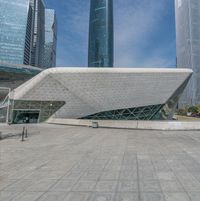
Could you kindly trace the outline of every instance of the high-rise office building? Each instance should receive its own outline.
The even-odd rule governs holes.
[[[43,67],[46,68],[55,67],[56,65],[56,53],[57,35],[57,23],[55,11],[51,9],[45,9],[45,37],[44,50],[43,63]]]
[[[193,75],[179,103],[179,108],[188,105],[195,105],[200,103],[200,0],[175,0],[176,25],[176,35],[177,57],[177,68],[189,68],[193,70]]]
[[[44,58],[43,60],[45,49],[45,8],[43,0],[0,0],[0,61],[9,63],[18,64],[22,64],[35,66],[43,68],[44,62]]]
[[[45,20],[45,8],[43,0],[30,0],[30,2],[31,6],[34,11],[33,31],[32,40],[32,49],[31,56],[30,65],[35,66],[42,67],[43,62],[42,64],[43,59],[42,57],[44,52],[44,48],[45,32],[44,28]]]
[[[91,0],[90,14],[89,35],[88,59],[88,66],[91,67],[113,67],[113,0]]]
[[[5,62],[19,64],[24,64],[22,63],[28,64],[30,54],[31,42],[31,27],[32,17],[33,11],[31,7],[30,8],[29,0],[13,0],[15,1],[7,0],[0,0],[0,60]]]

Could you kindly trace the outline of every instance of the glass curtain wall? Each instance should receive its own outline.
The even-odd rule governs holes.
[[[51,9],[45,9],[45,39],[44,52],[43,63],[43,67],[46,68],[55,67],[56,65],[56,52],[57,34],[57,24],[55,11]]]
[[[177,68],[189,68],[193,70],[193,75],[185,91],[184,92],[183,96],[180,100],[179,105],[180,107],[190,105],[194,105],[200,103],[200,46],[200,0],[175,0],[176,22],[176,29],[177,63]]]
[[[91,0],[90,14],[89,35],[89,40],[88,59],[88,66],[91,67],[113,67],[113,0]]]
[[[13,1],[9,0],[0,0],[0,61],[9,62],[7,63],[23,64],[24,62],[25,43],[27,38],[26,37],[27,27],[27,23],[30,10],[29,7],[29,0],[17,0]],[[27,46],[28,48],[28,43]]]

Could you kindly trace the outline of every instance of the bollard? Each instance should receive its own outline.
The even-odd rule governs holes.
[[[25,127],[23,127],[22,133],[22,137],[21,141],[24,141],[25,129]]]
[[[25,138],[29,138],[28,137],[27,127],[25,130]]]
[[[3,139],[2,132],[0,132],[0,140],[2,140]]]

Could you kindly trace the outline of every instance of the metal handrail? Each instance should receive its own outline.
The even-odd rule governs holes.
[[[10,96],[11,88],[5,87],[0,87],[0,89],[7,90],[8,90],[8,94],[4,99],[1,103],[0,101],[0,109],[7,107],[6,122],[7,124],[9,120],[9,116],[10,104]],[[7,105],[5,107],[5,105],[7,101]]]

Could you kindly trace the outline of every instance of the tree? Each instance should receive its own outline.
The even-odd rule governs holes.
[[[196,106],[191,106],[190,108],[189,106],[188,112],[191,112],[193,114],[198,114],[199,112],[198,111],[198,107]]]

